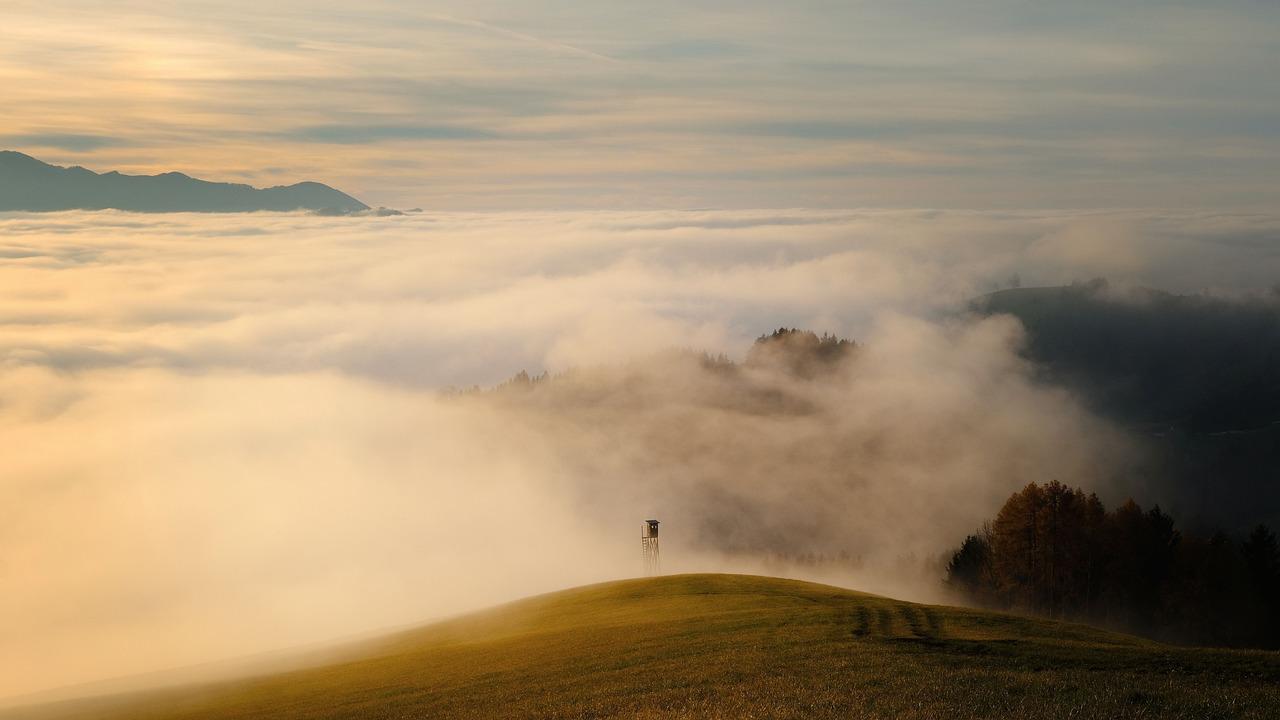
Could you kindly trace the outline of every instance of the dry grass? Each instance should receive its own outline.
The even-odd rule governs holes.
[[[1177,648],[1081,626],[964,609],[917,605],[809,583],[747,576],[690,575],[610,583],[543,596],[356,647],[346,661],[262,678],[30,709],[4,718],[218,719],[565,718],[1280,718],[1280,653]]]

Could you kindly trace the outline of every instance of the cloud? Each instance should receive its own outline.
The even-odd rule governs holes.
[[[29,148],[52,148],[80,152],[86,152],[104,148],[120,146],[126,144],[122,138],[98,135],[66,133],[29,133],[24,134],[0,135],[0,145],[8,147]]]
[[[495,137],[492,133],[481,130],[463,127],[428,125],[323,125],[299,128],[282,133],[280,137],[307,142],[346,144],[371,143],[393,140],[466,140],[487,139]]]
[[[37,355],[61,371],[134,366],[165,367],[191,372],[220,369],[287,373],[335,370],[381,381],[424,387],[495,382],[518,370],[558,369],[576,363],[568,338],[600,336],[603,317],[631,317],[643,344],[668,334],[670,343],[738,353],[764,328],[804,324],[857,337],[867,331],[883,308],[926,315],[946,310],[1019,274],[1025,284],[1056,284],[1102,276],[1177,290],[1270,288],[1280,261],[1265,239],[1276,233],[1276,221],[1265,216],[1163,215],[1128,213],[1054,215],[902,211],[687,212],[655,213],[428,214],[372,220],[270,214],[216,217],[176,215],[143,220],[125,213],[14,215],[1,220],[5,315],[0,327],[0,357]],[[582,347],[582,360],[601,358],[596,349]],[[639,327],[663,328],[646,335]]]
[[[106,9],[79,0],[9,3],[0,67],[7,92],[0,125],[65,135],[41,154],[51,161],[150,174],[181,168],[194,176],[263,180],[274,167],[291,177],[321,180],[382,205],[449,209],[924,206],[969,207],[1271,207],[1278,201],[1270,173],[1280,153],[1272,75],[1278,20],[1258,3],[1235,2],[1207,11],[1183,4],[1146,14],[1132,2],[1096,4],[1068,14],[1048,3],[999,3],[940,15],[934,4],[908,3],[813,7],[741,2],[730,16],[715,6],[560,7],[551,12],[504,0],[482,6],[451,1],[425,8],[400,0],[374,1],[356,18],[337,0],[163,6],[140,0]]]
[[[1151,240],[1142,236],[1140,228],[1121,219],[1101,218],[1073,223],[1036,241],[1029,249],[1028,254],[1037,261],[1052,265],[1071,267],[1095,277],[1116,274],[1126,278],[1140,274],[1148,260],[1156,256],[1159,249],[1151,247]]]
[[[563,42],[552,41],[525,33],[517,32],[489,23],[476,20],[444,15],[432,15],[428,18],[442,23],[477,29],[491,34],[529,44],[558,53],[566,53],[583,58],[611,63],[619,62],[614,58]]]
[[[891,568],[915,567],[985,517],[1001,495],[1052,467],[1058,480],[1097,485],[1126,463],[1124,439],[1063,394],[1039,385],[1018,357],[1020,329],[1005,318],[971,325],[955,314],[967,299],[1019,276],[1027,286],[1109,275],[1113,281],[1182,290],[1267,291],[1280,269],[1275,216],[1181,213],[985,213],[942,211],[702,211],[678,212],[428,213],[392,218],[329,218],[295,214],[141,216],[117,212],[4,215],[0,220],[0,425],[8,450],[0,458],[0,585],[21,589],[0,598],[0,665],[17,669],[0,680],[0,694],[241,654],[411,622],[523,594],[635,572],[634,519],[653,512],[668,520],[671,568],[789,571],[758,563],[769,551],[850,553],[861,569],[828,579],[913,597],[932,598],[928,585]],[[778,326],[810,327],[859,339],[863,350],[833,380],[816,386],[755,368],[730,385],[673,346],[741,356],[756,336]],[[439,388],[494,384],[521,370],[569,374],[536,393],[441,397]],[[538,544],[527,542],[531,522],[546,530]]]

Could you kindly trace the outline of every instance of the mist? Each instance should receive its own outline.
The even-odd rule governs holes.
[[[139,216],[115,212],[0,216],[0,499],[0,696],[321,641],[416,622],[566,586],[639,574],[638,525],[646,516],[663,519],[664,570],[760,570],[812,576],[912,599],[937,599],[938,587],[921,570],[1023,484],[1052,478],[1114,495],[1125,492],[1134,451],[1121,433],[1064,391],[1040,384],[1019,353],[1023,331],[1011,318],[970,319],[958,310],[972,296],[1012,284],[1053,284],[1105,275],[1115,284],[1230,295],[1267,292],[1280,274],[1279,219],[1258,215],[1139,213],[795,212],[428,214],[389,218],[326,218],[289,214]],[[820,380],[741,361],[757,336],[783,325],[855,338],[859,348]],[[527,387],[457,393],[456,389],[498,384],[521,370],[553,377]],[[779,559],[807,554],[845,556],[839,569],[809,567]],[[727,355],[732,371],[703,360],[702,351]]]

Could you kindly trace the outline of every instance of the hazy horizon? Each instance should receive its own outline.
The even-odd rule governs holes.
[[[1280,155],[1280,82],[1271,68],[1280,42],[1280,13],[1273,4],[1234,0],[1209,7],[1189,2],[1022,3],[1000,0],[966,3],[668,3],[631,6],[509,1],[419,3],[371,0],[356,11],[334,0],[275,3],[125,0],[106,6],[84,0],[7,2],[0,72],[9,100],[0,109],[0,148],[20,150],[57,164],[148,174],[173,170],[213,180],[275,185],[310,179],[332,185],[373,205],[456,210],[811,207],[1087,208],[1092,207],[1266,208],[1280,200],[1271,172]]]

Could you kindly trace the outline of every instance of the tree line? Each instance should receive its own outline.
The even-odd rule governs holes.
[[[963,541],[947,565],[947,583],[974,603],[992,608],[1021,610],[1051,617],[1084,621],[1130,631],[1163,640],[1196,644],[1280,648],[1280,551],[1274,531],[1260,524],[1245,538],[1233,538],[1219,531],[1205,537],[1176,530],[1174,519],[1157,506],[1145,511],[1131,499],[1109,512],[1097,496],[1053,481],[1043,485],[1032,483],[1011,496],[993,519]]]

